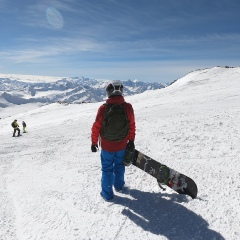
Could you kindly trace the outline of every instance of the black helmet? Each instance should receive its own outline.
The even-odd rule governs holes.
[[[123,94],[123,86],[120,80],[114,80],[112,81],[107,85],[106,90],[108,97],[120,95],[121,97]]]

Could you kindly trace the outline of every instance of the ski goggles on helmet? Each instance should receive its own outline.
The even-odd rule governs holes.
[[[106,89],[106,90],[108,94],[108,96],[118,95],[122,95],[123,91],[123,84],[122,86],[121,81],[117,80],[115,81],[114,81],[108,84],[107,88]]]

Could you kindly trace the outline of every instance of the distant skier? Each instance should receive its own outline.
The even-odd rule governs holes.
[[[113,199],[113,185],[116,191],[120,191],[123,187],[125,183],[124,179],[125,167],[123,164],[126,148],[130,146],[134,149],[135,129],[135,123],[134,112],[131,104],[126,102],[123,97],[123,86],[121,81],[116,80],[109,83],[106,90],[108,98],[105,104],[101,105],[98,110],[97,115],[92,127],[92,132],[91,136],[92,142],[91,148],[92,152],[97,152],[99,139],[100,139],[101,149],[101,156],[102,174],[101,183],[102,189],[100,195],[107,201]]]
[[[17,130],[18,131],[18,135],[16,136],[20,136],[20,131],[19,126],[17,122],[17,120],[14,120],[11,125],[14,129],[13,136],[14,138]]]
[[[25,122],[23,121],[22,120],[23,132],[24,133],[26,133],[26,126],[27,126]]]

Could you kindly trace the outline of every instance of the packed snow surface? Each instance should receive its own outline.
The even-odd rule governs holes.
[[[168,188],[165,192],[159,188],[155,179],[133,166],[126,167],[126,188],[120,193],[116,193],[113,202],[105,202],[100,196],[101,167],[100,162],[100,152],[92,153],[90,149],[91,143],[91,129],[98,107],[103,103],[97,103],[74,105],[52,104],[32,110],[27,109],[0,120],[0,177],[0,240],[34,240],[121,239],[147,239],[151,240],[170,239],[184,240],[201,239],[221,239],[236,240],[240,239],[240,92],[240,68],[214,68],[194,71],[165,89],[151,91],[125,98],[134,106],[137,127],[135,145],[138,150],[194,179],[198,186],[198,197],[195,199],[179,194]],[[18,138],[13,138],[11,124],[15,118],[20,124],[24,120],[27,124],[27,132]]]

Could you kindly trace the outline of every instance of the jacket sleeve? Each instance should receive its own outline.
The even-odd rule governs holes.
[[[133,141],[135,140],[135,136],[136,130],[135,120],[134,111],[131,104],[129,102],[127,105],[127,111],[129,122],[130,127],[129,131],[128,140]]]
[[[92,133],[91,136],[92,144],[97,145],[98,143],[98,141],[100,134],[101,131],[103,118],[106,110],[106,108],[103,104],[98,110],[95,121],[92,126],[92,130],[91,128]]]

